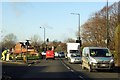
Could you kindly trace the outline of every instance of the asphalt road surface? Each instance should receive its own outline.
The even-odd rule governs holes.
[[[72,64],[68,63],[66,59],[62,58],[63,59],[57,58],[54,60],[44,60],[46,59],[40,60],[40,63],[34,64],[30,64],[28,65],[24,64],[20,64],[4,63],[2,65],[2,74],[3,76],[7,76],[7,80],[10,79],[10,80],[17,79],[17,80],[20,79],[27,80],[25,79],[32,80],[30,79],[35,80],[53,79],[60,79],[67,80],[65,79],[74,80],[107,80],[105,79],[110,80],[120,80],[120,70],[119,72],[116,68],[114,72],[104,71],[99,71],[89,72],[86,70],[82,70],[81,68],[81,64]]]

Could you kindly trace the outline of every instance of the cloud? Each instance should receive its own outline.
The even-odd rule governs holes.
[[[13,2],[12,4],[11,2],[12,9],[16,16],[21,16],[22,14],[22,12],[18,6],[19,6],[19,3],[17,2]]]

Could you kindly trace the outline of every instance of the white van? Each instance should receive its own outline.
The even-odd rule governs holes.
[[[114,66],[114,60],[113,56],[110,52],[108,48],[96,47],[84,47],[82,53],[82,69],[83,69],[87,68],[91,73],[92,70],[105,69],[113,70]]]

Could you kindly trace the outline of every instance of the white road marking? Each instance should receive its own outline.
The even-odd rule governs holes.
[[[72,73],[73,72],[75,71],[71,69]]]
[[[85,80],[81,75],[77,76],[83,80]]]
[[[64,66],[68,69],[72,71],[71,72],[75,73],[74,70],[69,67],[64,63],[61,61]],[[85,80],[80,74],[78,77],[83,80]],[[80,71],[82,71],[81,69]],[[81,66],[81,65],[80,64],[80,66]]]
[[[31,66],[31,64],[27,65],[30,66]]]

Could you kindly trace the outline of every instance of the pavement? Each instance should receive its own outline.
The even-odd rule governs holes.
[[[28,60],[28,62],[26,63],[22,60],[17,60],[15,61],[11,60],[7,61],[0,60],[1,63],[5,63],[18,64],[35,64],[40,63],[40,60]]]

